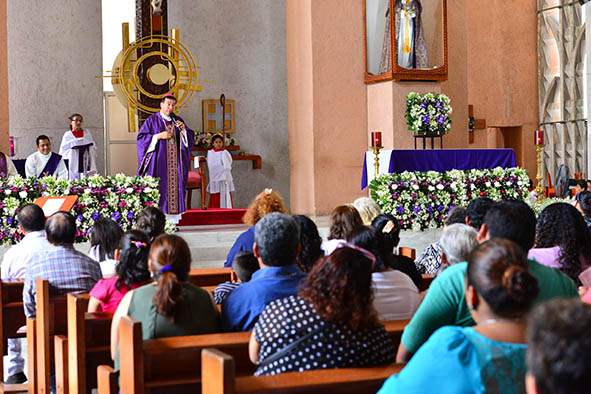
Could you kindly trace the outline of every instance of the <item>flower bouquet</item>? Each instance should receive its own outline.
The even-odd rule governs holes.
[[[444,94],[430,93],[418,94],[420,93],[412,92],[407,95],[406,118],[409,129],[417,134],[433,136],[441,136],[448,133],[451,127],[452,122],[451,118],[452,108],[450,105],[450,98]]]
[[[199,132],[196,136],[195,141],[195,146],[206,149],[211,149],[211,138],[215,135],[220,133]],[[236,145],[236,139],[227,133],[225,137],[226,137],[225,146],[232,146]]]

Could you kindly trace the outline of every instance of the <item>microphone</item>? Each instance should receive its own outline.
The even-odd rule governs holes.
[[[180,127],[177,124],[178,119],[174,113],[175,112],[171,112],[169,116],[171,117],[174,127],[180,132],[182,131]]]

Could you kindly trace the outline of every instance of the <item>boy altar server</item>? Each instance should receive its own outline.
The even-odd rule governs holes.
[[[26,177],[38,177],[53,176],[58,179],[68,179],[68,171],[62,158],[62,156],[51,151],[51,143],[49,139],[46,135],[41,135],[36,138],[37,151],[32,154],[26,159],[25,166],[25,171]]]

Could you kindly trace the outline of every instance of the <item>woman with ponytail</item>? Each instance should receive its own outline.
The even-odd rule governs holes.
[[[525,317],[539,292],[537,279],[528,271],[529,265],[525,254],[521,248],[509,240],[496,239],[481,244],[471,253],[468,263],[465,285],[465,301],[476,324],[472,327],[445,326],[437,330],[417,352],[401,372],[388,379],[379,393],[421,393],[425,392],[474,393],[496,392],[503,393],[524,393],[526,337]]]
[[[121,238],[118,248],[114,250],[114,258],[118,263],[115,269],[116,276],[108,279],[100,280],[93,288],[90,292],[90,299],[88,307],[88,312],[110,312],[116,310],[121,300],[128,291],[142,286],[151,282],[151,275],[148,269],[148,256],[150,248],[150,244],[146,234],[137,230],[133,230],[125,233]]]
[[[119,362],[117,355],[119,340],[119,324],[121,317],[127,315],[142,323],[143,339],[213,333],[219,331],[219,323],[218,312],[211,293],[187,282],[190,270],[191,258],[190,250],[186,242],[180,236],[164,234],[156,238],[152,244],[148,260],[148,266],[155,279],[153,283],[128,292],[122,300],[114,315],[111,330],[111,352],[117,371]]]

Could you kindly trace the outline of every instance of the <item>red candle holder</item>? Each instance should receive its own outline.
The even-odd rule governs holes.
[[[371,147],[382,147],[382,132],[380,131],[374,131],[376,132],[371,132],[371,138],[372,140]]]
[[[14,156],[15,154],[15,145],[14,136],[9,136],[10,149],[9,156]]]
[[[544,135],[543,130],[535,130],[535,145],[540,145],[538,146],[544,145]]]

